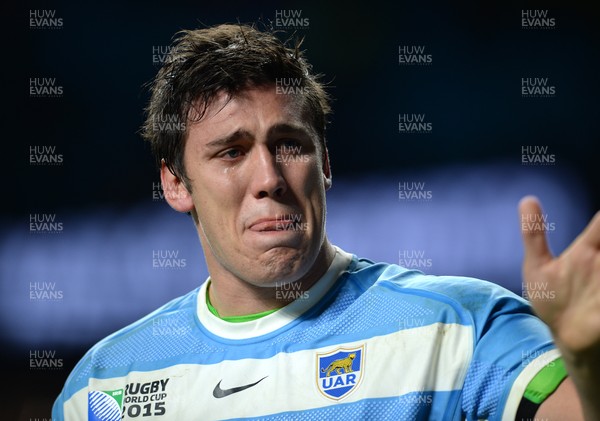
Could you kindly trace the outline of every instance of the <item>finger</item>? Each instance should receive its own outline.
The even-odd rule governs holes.
[[[547,242],[545,229],[546,223],[546,216],[543,215],[541,206],[538,199],[533,196],[526,196],[520,200],[519,207],[521,231],[525,251],[524,264],[540,265],[552,259],[553,257]]]

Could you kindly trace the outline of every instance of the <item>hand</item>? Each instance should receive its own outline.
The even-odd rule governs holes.
[[[523,265],[523,282],[536,313],[550,328],[558,347],[566,358],[572,357],[574,361],[585,355],[597,357],[600,352],[600,212],[598,212],[581,234],[577,237],[563,253],[556,257],[551,253],[546,237],[547,222],[539,201],[534,197],[529,196],[523,198],[518,205],[521,218],[521,229],[525,250]]]

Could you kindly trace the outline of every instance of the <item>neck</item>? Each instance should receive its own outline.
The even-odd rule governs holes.
[[[240,316],[264,312],[270,310],[281,308],[293,301],[294,297],[286,298],[281,296],[281,288],[256,286],[231,274],[214,277],[211,270],[211,283],[208,292],[211,303],[221,317]],[[311,288],[327,271],[332,262],[335,255],[335,248],[325,239],[323,244],[313,264],[306,274],[292,283],[293,285],[288,288],[296,293],[287,295],[297,296]]]

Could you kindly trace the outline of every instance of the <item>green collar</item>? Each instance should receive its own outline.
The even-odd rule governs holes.
[[[220,316],[218,312],[215,307],[211,304],[208,291],[210,287],[210,280],[208,280],[209,284],[206,291],[206,303],[209,310],[212,314],[221,319],[225,321],[233,323],[237,323],[251,321],[256,320],[263,317],[273,313],[279,309],[273,309],[253,314],[236,316],[232,316],[224,317]]]

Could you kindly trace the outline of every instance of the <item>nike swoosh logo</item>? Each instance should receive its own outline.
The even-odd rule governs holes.
[[[222,380],[216,385],[213,391],[213,396],[216,398],[222,398],[228,396],[232,394],[237,393],[254,386],[269,376],[265,376],[256,382],[251,384],[246,385],[232,388],[228,389],[221,389],[220,386]]]

